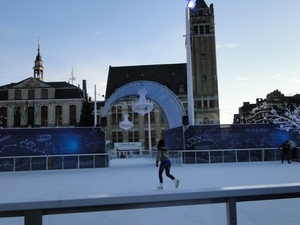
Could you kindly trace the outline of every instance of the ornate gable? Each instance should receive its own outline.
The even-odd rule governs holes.
[[[36,79],[32,77],[29,78],[20,82],[12,87],[13,89],[28,88],[47,88],[52,87],[47,84],[43,82],[38,79]]]

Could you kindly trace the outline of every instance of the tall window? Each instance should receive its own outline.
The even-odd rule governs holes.
[[[34,127],[35,119],[34,107],[33,106],[29,106],[31,107],[28,107],[27,112],[27,123],[28,127],[31,126],[29,127]]]
[[[46,126],[47,128],[48,124],[48,107],[46,106],[42,106],[41,109],[41,126]]]
[[[152,110],[150,113],[150,123],[155,123],[155,118],[154,113]],[[144,116],[145,120],[145,124],[149,123],[148,122],[148,114],[147,112]]]
[[[132,110],[132,106],[130,105],[128,105],[128,111],[129,117],[128,119],[134,123],[139,123],[139,116],[137,115],[140,115]]]
[[[114,106],[112,109],[112,124],[114,125],[118,125],[120,121],[124,120],[123,119],[122,116],[122,107],[120,106]]]
[[[20,100],[21,98],[21,90],[15,90],[15,100]]]
[[[42,89],[41,92],[41,98],[43,99],[47,99],[48,97],[48,89]]]
[[[155,130],[151,130],[151,147],[152,147],[156,145],[155,141],[156,135]],[[145,132],[145,150],[149,150],[149,138],[148,133],[150,132],[146,131]]]
[[[56,122],[56,126],[62,126],[62,106],[56,106],[55,108],[55,112],[56,118],[55,116],[56,121],[54,122]]]
[[[35,90],[28,90],[28,99],[34,99],[35,97]]]
[[[131,142],[138,142],[139,140],[139,138],[138,131],[130,131],[129,129],[128,134],[128,141]]]
[[[69,125],[72,126],[76,126],[76,107],[75,105],[71,105],[70,107],[69,105]]]
[[[6,127],[7,125],[6,121],[8,120],[6,120],[7,116],[7,108],[5,107],[1,107],[0,110],[0,127]]]
[[[14,127],[20,127],[21,125],[21,120],[20,107],[15,107],[14,110]]]
[[[117,142],[122,142],[123,141],[122,132],[121,131],[119,132],[112,132],[112,143],[113,141],[112,145],[113,144]]]

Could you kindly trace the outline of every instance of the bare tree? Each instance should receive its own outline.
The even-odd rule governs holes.
[[[300,114],[299,116],[300,111],[300,107],[295,104],[290,104],[284,103],[284,106],[279,106],[279,108],[282,113],[278,113],[274,108],[271,109],[270,114],[269,114],[267,119],[274,124],[278,124],[280,129],[283,130],[290,131],[288,130],[296,131],[300,132]]]

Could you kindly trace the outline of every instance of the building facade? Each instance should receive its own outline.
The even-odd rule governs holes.
[[[190,12],[191,17],[190,24],[192,70],[193,82],[194,114],[194,125],[205,124],[220,124],[219,111],[218,84],[216,54],[214,10],[212,3],[209,8],[204,0],[198,0],[194,8]],[[154,105],[154,109],[150,114],[150,130],[149,132],[148,117],[147,113],[144,117],[133,112],[131,107],[132,101],[138,99],[138,92],[136,96],[129,96],[125,99],[120,99],[109,111],[107,116],[106,139],[111,141],[110,148],[114,148],[114,143],[125,142],[141,142],[143,150],[148,150],[149,137],[151,140],[152,146],[156,145],[158,140],[165,137],[165,132],[168,128],[168,122],[163,114],[159,105]],[[187,78],[187,63],[179,63],[177,64],[168,64],[148,65],[130,66],[114,67],[110,66],[108,76],[105,99],[107,100],[117,89],[126,84],[134,81],[147,80],[156,82],[169,88],[178,98],[182,104],[187,116],[188,115]],[[129,114],[128,120],[133,122],[134,127],[127,131],[120,128],[119,124],[124,118],[124,114]],[[183,125],[188,125],[186,118],[177,118],[183,120]]]
[[[237,124],[238,123],[249,123],[247,124],[254,123],[272,123],[272,115],[271,111],[275,109],[279,116],[280,115],[284,116],[285,112],[286,114],[285,106],[286,103],[288,107],[294,105],[292,104],[300,105],[300,95],[298,94],[291,96],[284,96],[279,90],[275,90],[267,95],[266,98],[257,98],[255,103],[251,104],[248,102],[244,102],[242,107],[239,108],[239,114],[235,114],[233,123]]]
[[[44,77],[43,76],[44,70],[42,58],[40,54],[40,44],[38,44],[38,53],[35,60],[33,70],[33,76],[16,83],[8,84],[0,87],[0,126],[4,128],[37,127],[68,127],[76,126],[79,121],[82,105],[85,100],[85,91],[77,87],[66,82],[43,82]]]

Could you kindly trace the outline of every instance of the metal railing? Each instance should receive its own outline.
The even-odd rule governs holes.
[[[14,156],[0,157],[0,172],[9,171],[22,171],[43,170],[50,170],[57,169],[55,170],[71,169],[94,168],[109,167],[109,153],[98,153],[96,154],[79,154],[57,155],[48,155],[26,156]]]
[[[239,186],[235,187],[227,187],[198,191],[178,193],[169,193],[138,195],[130,195],[108,196],[92,198],[65,200],[55,200],[32,202],[8,203],[0,203],[0,217],[24,217],[24,225],[43,225],[43,215],[48,215],[74,213],[90,212],[111,211],[134,209],[149,208],[177,206],[185,206],[207,204],[226,203],[227,225],[237,225],[237,202],[256,201],[293,198],[300,198],[300,183],[291,183],[289,184],[267,185]]]
[[[199,150],[176,150],[170,151],[170,158],[173,163],[180,164],[191,164],[212,163],[216,163],[239,162],[253,162],[272,161],[276,161],[281,160],[281,150],[278,150],[278,148],[250,148],[248,149],[221,149]]]

